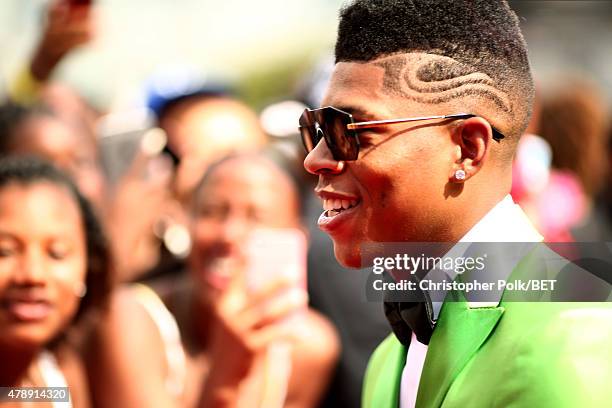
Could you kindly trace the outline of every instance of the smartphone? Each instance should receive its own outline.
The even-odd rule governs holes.
[[[159,159],[159,155],[163,153],[167,143],[167,138],[164,132],[158,128],[145,128],[143,129],[133,129],[118,133],[102,133],[102,137],[99,138],[99,142],[102,164],[106,175],[111,185],[116,185],[124,174],[130,169],[137,154],[139,154],[139,150],[150,159]],[[142,178],[153,178],[156,173],[152,172],[150,166],[147,166],[145,173]],[[170,157],[165,156],[170,162],[172,161]],[[152,160],[150,160],[150,165],[154,165]]]
[[[288,278],[295,282],[296,287],[306,290],[307,270],[307,240],[303,232],[297,229],[257,229],[250,234],[246,250],[247,257],[246,280],[247,291],[255,291],[264,287],[271,282],[282,277]],[[284,407],[292,368],[292,344],[285,341],[279,341],[269,345],[264,362],[264,385],[259,406],[263,407],[278,408]],[[302,325],[305,309],[287,318],[284,324],[293,325]]]
[[[307,272],[307,241],[303,232],[298,229],[289,228],[285,229],[275,228],[258,228],[251,233],[247,243],[246,253],[247,257],[246,284],[248,291],[256,291],[264,287],[272,281],[284,277],[295,281],[297,286],[306,290]]]

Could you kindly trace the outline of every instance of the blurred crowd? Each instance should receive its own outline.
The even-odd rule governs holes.
[[[312,193],[314,182],[301,168],[303,155],[297,134],[297,119],[304,108],[318,106],[333,63],[325,58],[300,84],[292,101],[275,104],[258,113],[238,97],[231,83],[178,81],[173,87],[157,86],[167,78],[156,78],[148,86],[147,112],[154,118],[152,124],[127,124],[133,117],[92,108],[75,90],[51,80],[53,71],[66,56],[93,38],[91,5],[57,0],[48,9],[45,29],[30,61],[8,84],[9,96],[0,105],[0,386],[70,386],[72,406],[129,407],[271,407],[358,406],[363,372],[372,350],[390,332],[380,305],[364,301],[365,272],[344,270],[335,261],[330,240],[313,225],[322,207]],[[580,77],[567,77],[553,88],[540,89],[530,129],[522,138],[515,162],[513,195],[548,241],[612,241],[612,151],[609,110],[597,84]]]

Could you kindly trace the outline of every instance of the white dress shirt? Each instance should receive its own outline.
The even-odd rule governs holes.
[[[507,195],[480,220],[477,224],[473,226],[459,242],[539,242],[544,239],[533,226],[523,211],[513,200],[511,196]],[[402,374],[400,389],[400,408],[415,408],[420,379],[426,357],[428,346],[419,342],[413,332],[408,350],[406,362]],[[433,302],[434,320],[437,320],[443,302]],[[468,303],[471,308],[498,306],[499,300],[496,304],[486,303]],[[452,247],[449,253],[454,252]]]

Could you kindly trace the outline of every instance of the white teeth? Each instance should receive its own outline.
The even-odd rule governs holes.
[[[358,200],[351,200],[331,199],[323,199],[323,208],[325,211],[336,210],[345,210],[353,207],[357,205]]]

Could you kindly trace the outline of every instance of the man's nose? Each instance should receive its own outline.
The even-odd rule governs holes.
[[[336,174],[342,172],[345,164],[344,161],[338,161],[334,159],[330,150],[324,138],[321,138],[315,148],[309,152],[304,161],[304,167],[309,173],[316,174],[330,174],[328,173]]]

